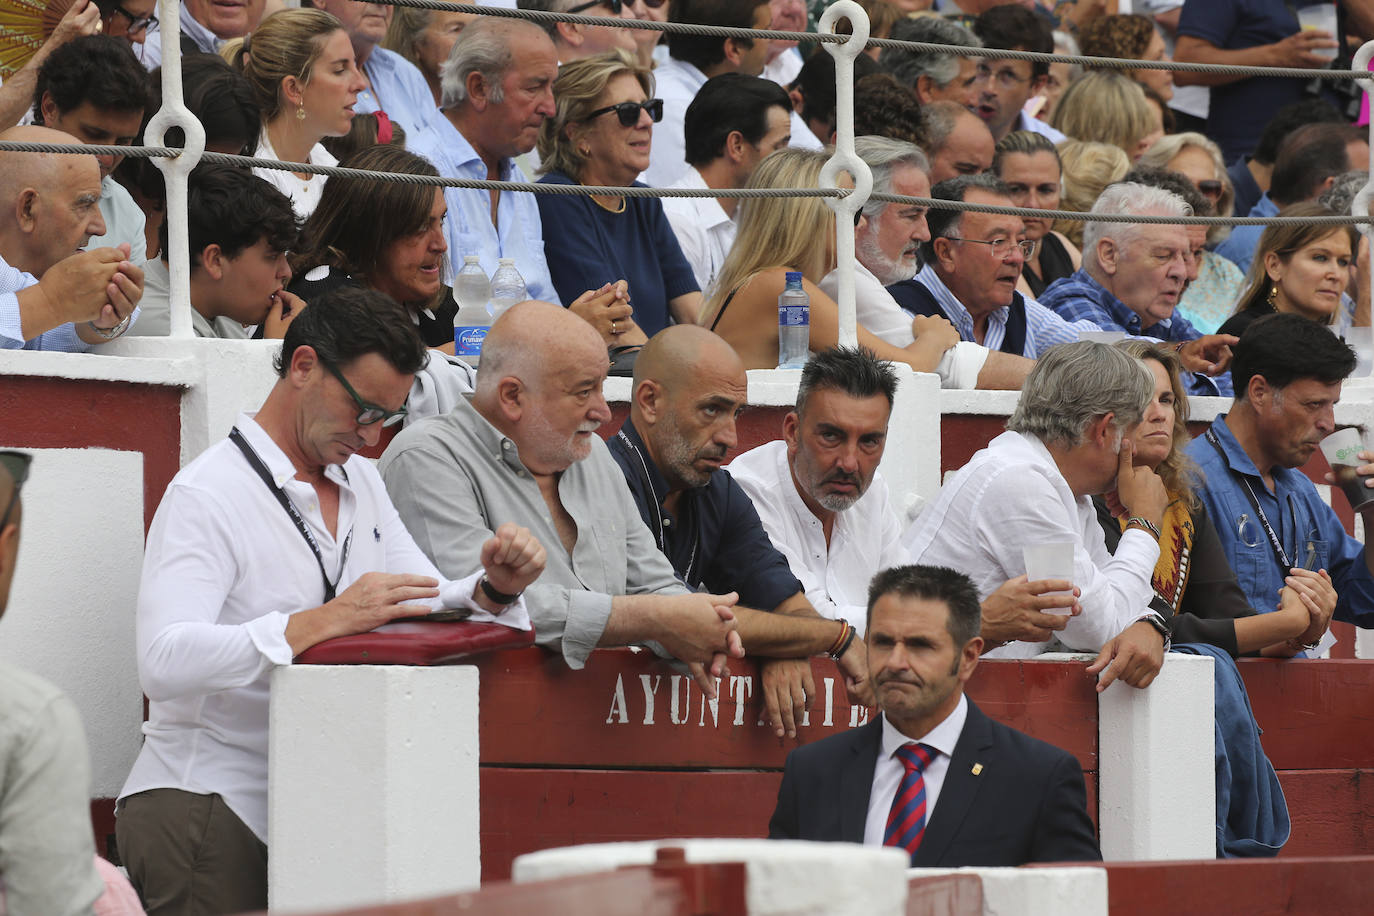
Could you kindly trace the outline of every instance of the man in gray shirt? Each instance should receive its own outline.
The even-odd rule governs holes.
[[[581,668],[594,648],[652,642],[688,664],[708,695],[715,696],[714,676],[721,675],[726,655],[743,655],[732,610],[738,596],[690,593],[679,581],[642,521],[621,472],[595,430],[612,417],[601,390],[610,365],[603,340],[589,324],[560,306],[532,301],[514,306],[493,325],[484,343],[475,394],[448,413],[416,423],[396,437],[378,465],[396,509],[417,543],[441,571],[469,568],[490,532],[506,520],[527,526],[550,549],[545,573],[523,594],[541,646],[560,652],[571,668]]]

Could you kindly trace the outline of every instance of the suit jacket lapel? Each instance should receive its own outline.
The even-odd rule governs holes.
[[[972,773],[974,763],[991,764],[985,751],[993,745],[992,732],[989,719],[969,700],[966,720],[947,769],[934,812],[928,823],[920,846],[913,860],[913,867],[933,866],[938,864],[963,821],[980,787],[981,779]]]
[[[863,843],[875,764],[881,747],[882,724],[880,719],[875,715],[874,719],[860,729],[840,772],[839,786],[841,813],[841,841]]]

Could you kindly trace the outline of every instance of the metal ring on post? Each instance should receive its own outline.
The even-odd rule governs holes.
[[[835,23],[842,17],[849,20],[853,32],[844,43],[824,43],[823,48],[834,57],[836,70],[836,138],[834,152],[821,171],[820,182],[822,187],[839,188],[838,178],[841,172],[848,172],[855,182],[852,192],[844,198],[827,198],[826,202],[836,213],[838,344],[851,347],[857,345],[857,324],[855,298],[855,216],[868,199],[872,189],[872,174],[866,163],[856,155],[854,144],[853,97],[854,85],[853,62],[864,50],[870,34],[868,14],[853,0],[839,0],[827,8],[817,27],[819,32],[834,34]]]
[[[188,176],[199,161],[205,147],[205,133],[202,123],[185,107],[182,83],[179,16],[180,0],[158,0],[162,48],[162,107],[150,120],[145,131],[145,144],[162,147],[167,129],[180,127],[184,134],[183,151],[177,157],[156,159],[155,164],[164,174],[166,192],[167,250],[161,253],[169,265],[170,283],[170,337],[193,337],[193,330],[189,295]]]
[[[1351,215],[1369,215],[1374,198],[1374,118],[1371,118],[1368,130],[1371,147],[1369,164],[1370,178],[1355,196],[1351,205]],[[1351,66],[1353,70],[1367,70],[1374,57],[1374,41],[1368,41],[1361,46],[1354,55]],[[1368,246],[1374,251],[1374,225],[1364,223],[1359,225],[1358,229]],[[1367,109],[1371,103],[1371,82],[1367,80],[1357,80],[1364,94]],[[1369,329],[1365,328],[1359,332],[1367,335],[1371,333]],[[1371,303],[1357,303],[1357,309],[1360,304],[1369,307]],[[1366,337],[1366,343],[1371,343],[1370,338]]]

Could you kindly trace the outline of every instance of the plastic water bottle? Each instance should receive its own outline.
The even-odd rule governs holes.
[[[778,318],[779,359],[777,369],[799,369],[804,367],[809,355],[809,296],[802,287],[802,273],[789,270],[786,274],[786,287],[779,297]]]
[[[454,285],[454,296],[460,307],[454,317],[454,333],[455,355],[472,365],[477,365],[484,340],[491,323],[491,317],[488,306],[491,295],[491,284],[476,255],[465,255],[464,265],[455,278]]]
[[[500,258],[498,268],[491,280],[491,316],[493,321],[499,318],[510,306],[530,298],[523,278],[511,258]]]

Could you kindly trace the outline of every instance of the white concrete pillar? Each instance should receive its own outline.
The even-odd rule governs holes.
[[[752,916],[833,916],[840,913],[867,916],[902,916],[906,910],[908,857],[900,850],[854,844],[738,839],[672,839],[655,841],[595,844],[545,850],[520,856],[513,862],[512,880],[523,883],[612,870],[625,866],[654,864],[658,846],[682,847],[687,863],[745,862],[747,881],[747,912]]]
[[[273,675],[269,767],[269,902],[273,911],[311,911],[427,897],[473,889],[480,885],[478,753],[478,673],[475,667],[335,666],[303,665],[279,668]]]
[[[1056,868],[966,868],[956,869],[922,868],[910,869],[908,875],[911,879],[947,875],[976,875],[981,879],[984,903],[983,916],[1108,916],[1108,877],[1105,868],[1090,866]]]
[[[1099,746],[1098,821],[1102,854],[1107,861],[1214,858],[1216,846],[1215,817],[1214,699],[1213,660],[1209,657],[1169,653],[1155,682],[1141,691],[1118,681],[1107,689],[1099,698]]]

